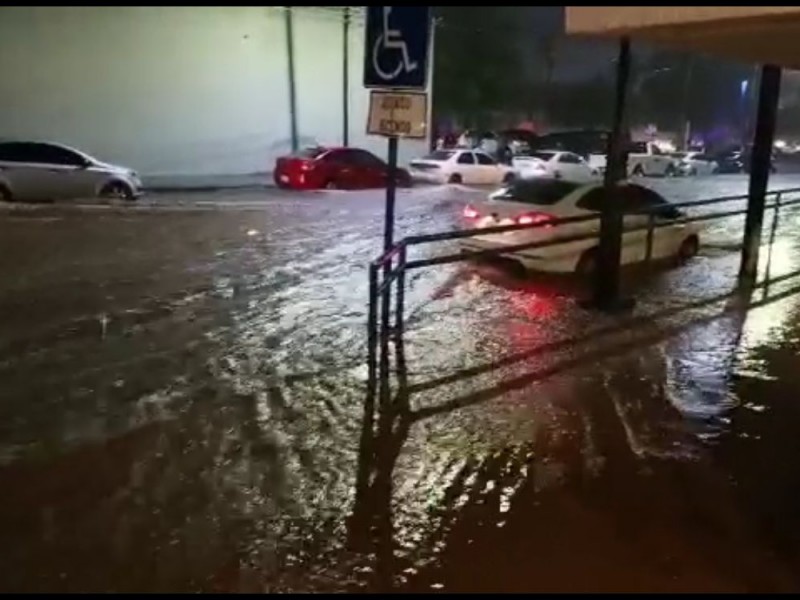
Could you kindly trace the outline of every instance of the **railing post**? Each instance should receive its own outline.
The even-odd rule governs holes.
[[[384,413],[389,405],[390,386],[389,369],[390,364],[389,357],[389,337],[391,322],[391,282],[393,257],[389,257],[382,270],[380,301],[380,328],[379,332],[380,348],[378,377],[379,381],[379,402],[380,410]]]
[[[646,243],[646,253],[645,262],[647,267],[649,268],[651,263],[653,243],[655,216],[651,211],[648,215],[648,223]]]
[[[379,297],[377,292],[378,284],[378,268],[374,263],[370,263],[369,268],[369,296],[367,329],[368,371],[368,400],[374,401],[377,377],[377,364],[378,322],[377,318]]]
[[[404,325],[404,307],[405,285],[405,272],[407,256],[407,248],[406,244],[401,242],[398,257],[398,267],[395,314],[395,324],[394,333],[397,340],[403,335]]]
[[[769,237],[766,269],[765,270],[764,289],[766,294],[769,285],[769,281],[771,274],[771,263],[773,252],[773,247],[779,219],[779,215],[780,205],[782,197],[782,193],[780,191],[776,193],[776,197]]]

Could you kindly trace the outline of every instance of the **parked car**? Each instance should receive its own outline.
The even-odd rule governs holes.
[[[741,151],[737,150],[733,151],[725,151],[714,155],[714,159],[718,166],[717,172],[721,174],[737,174],[745,171],[745,167],[742,158]]]
[[[721,152],[714,156],[714,160],[719,164],[718,172],[726,174],[744,173],[748,173],[750,169],[751,155],[751,148],[736,148]],[[775,160],[775,155],[773,152],[770,168],[771,173],[776,173]]]
[[[142,185],[138,174],[131,169],[102,162],[81,151],[58,143],[22,141],[1,141],[0,146],[0,199],[7,201],[50,200],[96,197],[106,197],[133,200],[142,194]]]
[[[635,142],[630,145],[628,155],[628,174],[631,176],[671,176],[677,174],[678,171],[677,166],[672,158],[661,150],[658,145],[652,142]]]
[[[526,156],[515,156],[512,160],[512,165],[518,178],[526,179],[535,178],[549,178],[582,183],[598,180],[600,175],[599,170],[589,166],[588,162],[575,153],[555,150],[542,150],[532,152]]]
[[[652,255],[653,260],[669,258],[686,261],[698,253],[700,228],[694,224],[672,223],[684,215],[654,190],[630,183],[624,183],[615,189],[613,198],[607,199],[605,189],[601,184],[579,184],[565,181],[534,179],[519,180],[492,194],[487,201],[466,206],[462,213],[463,227],[470,229],[517,224],[544,223],[541,227],[504,233],[481,235],[460,240],[463,251],[477,251],[548,240],[585,233],[599,233],[599,218],[579,223],[552,225],[546,224],[559,218],[598,215],[606,201],[622,204],[624,227],[629,228],[647,224],[648,218],[642,211],[652,210],[662,226],[654,229]],[[528,269],[552,272],[575,273],[585,276],[593,273],[597,264],[597,237],[590,239],[534,249],[511,252],[504,256],[518,262]],[[647,237],[646,229],[623,233],[622,264],[636,263],[646,259]]]
[[[483,185],[498,185],[513,180],[515,174],[511,166],[501,164],[484,152],[478,150],[456,149],[449,150],[438,150],[420,159],[411,160],[410,171],[413,179],[430,183],[478,184]]]
[[[317,189],[341,189],[348,190],[378,188],[385,187],[388,181],[388,167],[387,163],[368,151],[356,148],[334,147],[315,147],[302,150],[296,154],[278,158],[273,173],[274,182],[281,188],[302,190]],[[405,169],[397,168],[397,185],[407,187],[411,185],[411,178]]]
[[[718,172],[719,166],[716,160],[712,157],[701,152],[693,152],[676,152],[669,155],[676,161],[678,174],[690,176],[699,175],[710,175]]]

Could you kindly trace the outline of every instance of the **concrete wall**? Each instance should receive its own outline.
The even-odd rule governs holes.
[[[131,166],[145,175],[212,175],[269,172],[276,157],[288,151],[291,143],[285,15],[280,7],[4,7],[0,9],[0,137],[57,140],[80,148],[103,160]],[[295,56],[298,128],[302,142],[342,143],[342,17],[331,8],[295,8],[294,13]],[[351,141],[379,151],[385,147],[385,141],[364,137],[368,93],[361,88],[363,23],[357,19],[351,30],[350,58],[351,92]],[[424,150],[425,143],[402,143],[401,154],[405,159]]]

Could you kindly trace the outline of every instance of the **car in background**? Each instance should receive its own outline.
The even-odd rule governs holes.
[[[388,180],[388,164],[373,154],[363,149],[343,147],[315,147],[304,149],[293,155],[278,158],[273,173],[273,179],[278,187],[286,189],[306,190],[323,189],[335,189],[350,190],[379,188],[386,187]],[[405,169],[397,168],[396,182],[398,186],[407,187],[411,185],[411,178]]]
[[[531,152],[524,156],[516,156],[512,158],[512,163],[516,176],[521,179],[540,178],[562,179],[566,181],[585,183],[599,179],[600,175],[599,170],[590,167],[587,161],[580,156],[572,152],[555,150],[540,150]]]
[[[0,140],[0,199],[7,201],[26,201],[70,199],[100,197],[133,200],[142,194],[142,183],[137,173],[129,168],[102,162],[79,150],[57,143],[49,142]]]
[[[662,151],[656,143],[652,142],[632,142],[628,148],[627,160],[628,176],[661,176],[666,177],[675,175],[678,171],[676,162],[668,155]]]
[[[534,150],[554,149],[573,152],[584,158],[592,168],[596,169],[601,173],[605,172],[610,131],[593,129],[582,129],[580,130],[569,130],[552,132],[538,137],[530,147]],[[626,144],[630,142],[629,134],[624,134],[623,140]]]
[[[751,155],[751,147],[744,148],[735,148],[720,152],[713,157],[718,164],[718,173],[725,174],[729,174],[748,173],[750,169]],[[776,173],[775,160],[775,155],[773,151],[770,167],[770,173]]]
[[[704,175],[709,175],[717,173],[719,169],[719,165],[714,158],[701,152],[675,152],[670,155],[676,162],[678,174],[687,176]]]
[[[465,149],[449,149],[435,151],[422,158],[412,160],[410,164],[411,177],[415,180],[430,183],[441,183],[483,185],[498,185],[512,181],[514,177],[514,172],[511,166],[499,163],[489,155],[479,150]]]
[[[621,204],[625,229],[647,225],[647,211],[654,213],[658,226],[654,230],[651,259],[660,260],[672,258],[682,263],[694,256],[699,250],[699,226],[678,221],[684,215],[655,191],[642,186],[625,182],[614,189],[612,198],[607,198],[603,184],[582,184],[554,180],[534,179],[517,181],[492,194],[486,201],[465,206],[462,215],[462,228],[477,229],[517,224],[542,224],[535,228],[463,238],[459,242],[463,252],[502,249],[509,246],[550,240],[587,233],[596,235],[588,239],[540,248],[501,253],[503,257],[516,261],[528,269],[548,272],[571,273],[587,276],[596,270],[598,256],[599,216],[604,204],[609,201]],[[647,230],[642,229],[623,233],[621,263],[627,265],[645,260],[647,251]],[[556,219],[579,216],[598,217],[580,223],[556,224]]]

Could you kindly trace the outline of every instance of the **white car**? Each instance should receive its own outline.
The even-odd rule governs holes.
[[[678,160],[678,170],[681,175],[709,175],[714,174],[718,171],[719,167],[718,163],[711,157],[700,152],[676,152],[671,155],[673,159]]]
[[[539,179],[535,180],[520,180],[492,194],[487,201],[466,206],[462,215],[463,227],[477,229],[514,224],[545,223],[542,227],[503,233],[480,235],[459,240],[463,252],[477,251],[548,240],[588,233],[599,234],[599,213],[605,200],[605,188],[599,184],[583,185],[561,181]],[[654,228],[651,259],[658,260],[675,257],[682,262],[694,256],[699,248],[699,228],[694,224],[671,223],[683,215],[653,190],[630,183],[624,183],[617,188],[611,201],[622,204],[624,225],[625,229],[647,224],[648,218],[641,211],[656,208],[656,223],[663,226]],[[503,255],[532,270],[589,275],[596,269],[598,238],[527,250],[513,251]],[[645,260],[647,249],[647,230],[641,230],[624,233],[621,262],[625,265]],[[554,219],[594,214],[598,218],[579,223],[552,225],[545,224]]]
[[[532,152],[525,156],[515,156],[512,160],[512,165],[518,178],[526,179],[535,178],[548,178],[581,183],[586,183],[598,180],[600,175],[599,170],[593,168],[580,156],[571,152],[555,150],[541,150]]]
[[[0,199],[7,201],[22,200],[50,200],[95,197],[111,197],[131,200],[141,195],[142,186],[138,175],[130,169],[101,162],[85,153],[57,143],[18,141],[1,141],[0,146]]]
[[[628,173],[629,176],[671,176],[677,174],[677,165],[675,160],[671,157],[663,152],[655,142],[634,142],[629,147],[627,163]]]
[[[434,183],[443,183],[489,185],[498,185],[509,182],[515,177],[512,167],[499,163],[483,151],[468,149],[436,150],[423,158],[411,161],[409,170],[413,180]]]

